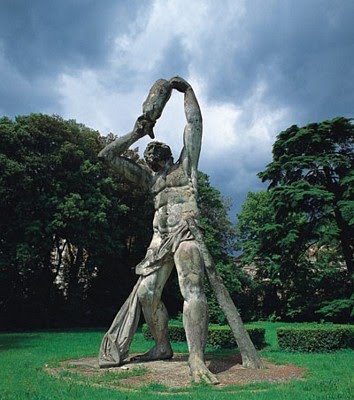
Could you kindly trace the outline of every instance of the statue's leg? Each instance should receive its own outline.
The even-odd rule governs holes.
[[[193,381],[215,384],[219,383],[216,377],[207,368],[204,361],[204,354],[208,330],[208,307],[203,285],[203,261],[196,241],[185,241],[180,244],[174,256],[174,259],[178,274],[179,283],[182,295],[184,299],[183,319],[189,351],[189,364]]]
[[[149,352],[135,358],[148,360],[165,359],[171,358],[174,355],[168,339],[168,314],[165,306],[161,300],[162,291],[174,265],[172,259],[165,262],[161,268],[150,275],[144,277],[139,287],[138,294],[139,300],[142,306],[142,310],[146,321],[155,340],[155,345]]]

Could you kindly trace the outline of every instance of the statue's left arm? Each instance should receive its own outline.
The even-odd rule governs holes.
[[[202,117],[199,105],[194,92],[190,84],[180,77],[175,77],[170,80],[172,88],[184,93],[184,109],[187,122],[184,131],[184,146],[181,154],[180,161],[182,163],[185,170],[192,179],[194,185],[196,188],[197,170],[201,147],[202,135]]]

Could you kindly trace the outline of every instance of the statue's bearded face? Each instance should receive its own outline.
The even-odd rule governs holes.
[[[162,171],[165,167],[167,162],[172,159],[172,155],[171,150],[169,146],[163,143],[159,142],[150,142],[144,152],[144,157],[147,164],[154,172]]]

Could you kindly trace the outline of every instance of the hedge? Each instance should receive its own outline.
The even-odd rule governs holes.
[[[181,342],[186,341],[186,338],[184,328],[182,324],[170,323],[169,322],[168,328],[168,332],[170,341],[173,342]],[[147,340],[153,340],[153,338],[149,328],[147,324],[145,322],[142,327],[142,331],[144,339]]]
[[[237,345],[234,337],[229,326],[209,325],[208,332],[208,339],[207,343],[217,348],[235,348]],[[256,348],[260,349],[265,346],[265,329],[261,327],[251,326],[246,326],[246,329],[250,336],[250,337]],[[181,324],[173,323],[169,323],[168,329],[171,342],[179,342],[186,341],[185,331],[183,326]],[[153,339],[147,324],[143,324],[142,331],[143,335],[146,340],[151,340]]]
[[[354,325],[349,325],[345,326],[341,325],[322,326],[293,327],[285,327],[277,328],[277,337],[280,348],[285,351],[314,352],[328,352],[337,350],[343,348],[354,348]]]
[[[237,344],[233,334],[229,326],[210,325],[208,331],[208,344],[209,344],[217,348],[232,348],[237,347]],[[246,326],[246,329],[253,343],[257,349],[261,349],[266,345],[265,338],[265,328],[261,327],[253,326]]]

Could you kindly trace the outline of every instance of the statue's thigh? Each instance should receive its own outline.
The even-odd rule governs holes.
[[[189,294],[193,293],[198,294],[202,290],[203,284],[203,277],[204,265],[197,242],[193,241],[186,241],[181,243],[175,253],[174,258],[175,263],[178,274],[179,282],[182,294],[185,299]]]
[[[173,268],[174,264],[172,259],[165,261],[161,267],[161,268],[149,275],[144,277],[141,283],[138,291],[138,295],[141,301],[145,299],[148,301],[154,299],[161,299],[162,292],[167,280],[169,277]]]

